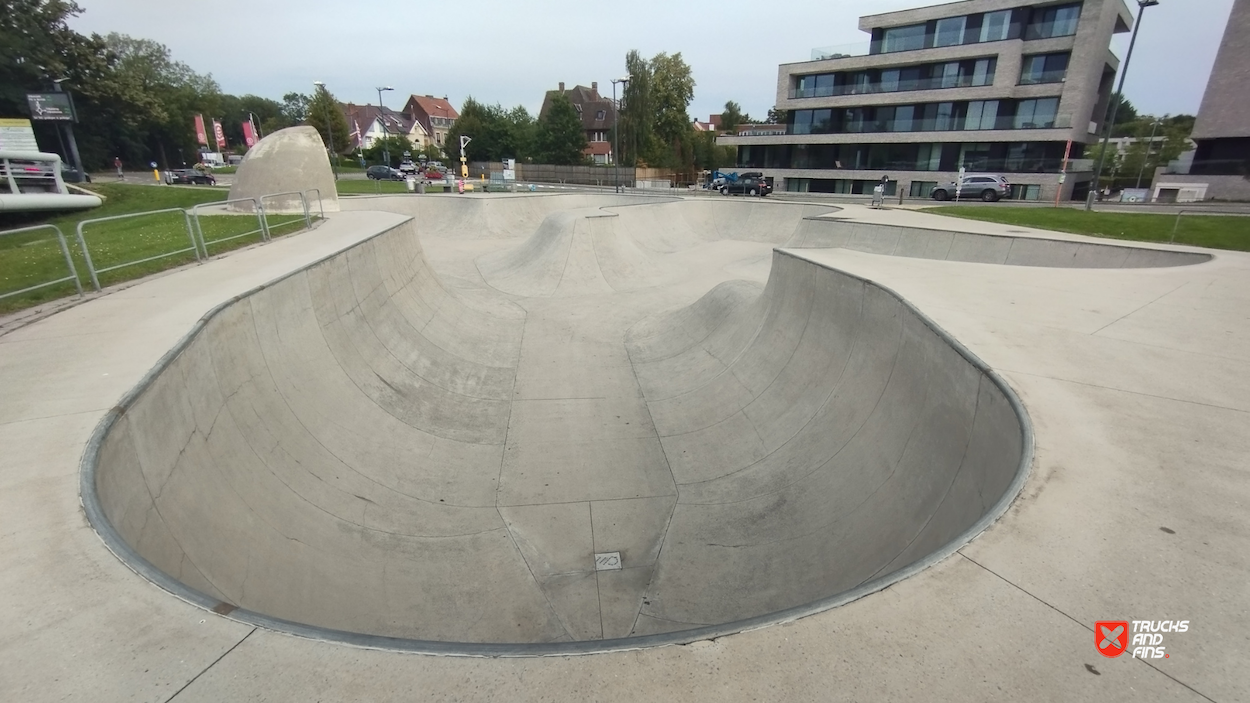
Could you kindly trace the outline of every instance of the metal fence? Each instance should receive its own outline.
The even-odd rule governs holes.
[[[271,241],[271,228],[301,222],[304,229],[311,229],[313,221],[309,204],[309,194],[316,192],[319,216],[323,220],[325,215],[320,189],[311,189],[307,191],[296,191],[200,204],[187,209],[173,208],[82,220],[76,226],[76,238],[90,282],[95,291],[102,291],[101,274],[189,253],[199,263],[211,258],[209,247],[245,237],[259,235],[259,244]],[[120,257],[122,261],[109,260],[108,265],[101,266],[105,246],[93,244],[89,228],[98,224],[178,213],[187,236],[187,246],[158,247],[156,254],[129,259],[123,251]],[[245,232],[213,237],[206,235],[202,216],[208,209],[230,204],[251,202],[257,218],[257,228]],[[73,282],[79,295],[83,296],[83,286],[68,243],[62,231],[54,225],[45,224],[0,232],[0,236],[21,234],[46,229],[54,230],[69,275],[0,294],[0,300],[68,282]],[[270,220],[271,213],[264,208],[265,201],[285,197],[292,201],[298,199],[299,209],[294,218],[284,222],[275,223]],[[170,235],[171,231],[167,229],[157,234],[157,238]],[[153,249],[149,248],[142,253],[151,253]]]
[[[252,235],[259,234],[261,243],[269,241],[270,237],[263,207],[259,198],[241,198],[230,200],[198,204],[194,206],[188,211],[194,223],[203,255],[206,259],[212,257],[207,248],[211,244],[217,244]],[[252,202],[257,217],[258,225],[257,229],[237,234],[210,239],[206,239],[200,217],[201,209],[205,208],[222,206],[241,202]]]
[[[69,250],[67,242],[61,230],[54,225],[44,224],[0,232],[0,235],[13,235],[46,229],[50,229],[55,232],[58,244],[63,255],[69,275],[49,281],[40,283],[7,293],[0,293],[0,299],[21,295],[33,291],[71,281],[75,284],[79,296],[83,296],[83,289],[71,256]]]
[[[189,211],[178,208],[172,208],[152,211],[119,215],[82,221],[77,225],[76,234],[94,289],[101,291],[98,274],[186,253],[192,252],[197,262],[202,260],[190,216]],[[83,231],[87,225],[100,223],[175,212],[183,214],[190,246],[134,260],[127,261],[105,267],[97,267],[94,263]]]
[[[1186,215],[1229,217],[1239,217],[1245,219],[1250,223],[1250,213],[1243,211],[1218,211],[1203,209],[1182,209],[1177,214],[1169,242],[1175,245],[1177,236],[1182,223],[1182,218]],[[1244,231],[1250,233],[1250,225]]]

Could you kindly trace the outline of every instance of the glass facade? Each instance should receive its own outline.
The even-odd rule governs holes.
[[[1082,8],[1081,2],[1058,5],[987,12],[940,19],[915,25],[874,29],[870,50],[871,55],[1017,39],[1033,40],[1075,35]]]
[[[793,76],[789,97],[802,98],[885,93],[993,85],[997,63],[995,57],[909,66],[846,72],[801,75]]]
[[[1065,5],[1040,8],[1034,8],[1024,34],[1025,40],[1033,40],[1075,35],[1082,7],[1081,3],[1074,3]]]
[[[964,101],[840,109],[826,108],[789,111],[787,135],[860,133],[957,131],[968,130],[1041,129],[1066,127],[1057,117],[1059,97],[1019,100]]]
[[[849,144],[742,145],[738,147],[737,168],[827,169],[938,172],[956,172],[961,164],[970,171],[1016,173],[1057,173],[1061,170],[1066,142],[1018,142],[957,143]],[[1075,144],[1073,158],[1081,158],[1082,147]]]
[[[1066,72],[1068,68],[1070,59],[1070,52],[1027,56],[1023,58],[1022,69],[1019,84],[1024,85],[1063,82],[1066,78]]]

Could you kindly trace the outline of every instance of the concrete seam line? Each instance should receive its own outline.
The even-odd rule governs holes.
[[[789,622],[852,602],[910,577],[951,556],[1004,515],[1019,494],[1030,472],[1034,453],[1033,427],[1023,404],[1007,383],[989,366],[896,291],[865,278],[779,248],[774,253],[877,287],[897,301],[974,367],[990,378],[1007,400],[1019,423],[1021,435],[1021,457],[1014,477],[996,503],[970,527],[928,555],[881,578],[877,578],[848,591],[789,608],[728,623],[669,633],[625,638],[557,643],[474,643],[430,641],[354,633],[292,622],[239,608],[224,617],[250,625],[315,640],[333,642],[363,648],[451,656],[497,657],[569,656],[687,644]],[[108,549],[132,571],[188,603],[211,611],[220,601],[191,588],[156,568],[122,538],[104,514],[96,488],[96,471],[103,443],[114,424],[217,315],[237,302],[408,223],[414,218],[407,217],[400,223],[230,299],[211,309],[100,421],[87,444],[80,463],[80,500],[88,519]]]

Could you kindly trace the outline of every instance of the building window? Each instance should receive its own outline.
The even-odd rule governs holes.
[[[1025,85],[1062,82],[1065,80],[1070,57],[1068,52],[1052,54],[1028,56],[1024,57],[1020,79],[1020,84]]]
[[[983,42],[999,41],[1008,39],[1011,25],[1011,10],[1006,10],[987,13],[983,17],[979,40]]]
[[[595,119],[601,121],[606,118],[606,110],[598,110]]]
[[[913,181],[910,185],[909,195],[913,198],[930,198],[934,189],[938,184],[936,181]]]
[[[936,32],[934,42],[935,47],[957,46],[963,43],[963,37],[967,22],[967,17],[957,17],[938,20],[936,24]]]
[[[916,50],[925,48],[926,25],[920,24],[909,26],[886,29],[883,36],[882,53]]]
[[[1059,98],[1044,98],[1038,99],[1023,100],[1018,103],[1013,128],[1018,129],[1054,128]]]
[[[1035,201],[1040,199],[1041,189],[1040,185],[1033,184],[1029,185],[1023,184],[1012,184],[1009,198],[1016,200],[1031,200]]]
[[[997,121],[999,103],[996,99],[991,101],[972,101],[968,105],[965,130],[990,130],[995,129]]]
[[[1080,3],[1038,9],[1034,11],[1025,33],[1025,40],[1042,39],[1075,35],[1082,7]]]

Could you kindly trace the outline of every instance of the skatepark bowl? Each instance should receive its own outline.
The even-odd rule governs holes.
[[[1005,512],[1025,479],[1033,452],[1029,418],[1006,382],[920,312],[887,288],[803,258],[805,246],[1009,266],[1152,267],[1199,263],[1205,255],[1105,244],[982,235],[840,222],[833,207],[794,203],[577,194],[482,197],[433,196],[344,199],[343,210],[388,210],[412,217],[348,249],[214,308],[101,423],[83,458],[83,507],[108,546],[135,571],[181,598],[231,618],[310,637],[399,650],[490,655],[581,653],[693,641],[802,617],[880,590],[954,552]]]

